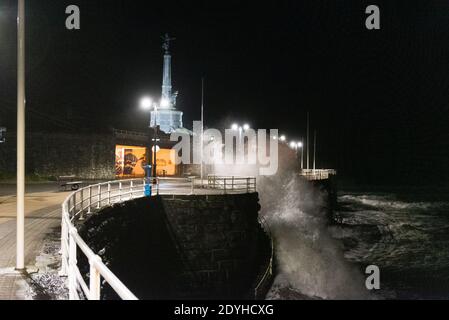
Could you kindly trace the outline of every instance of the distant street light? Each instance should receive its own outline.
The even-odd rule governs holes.
[[[285,135],[281,135],[279,139],[280,141],[285,142],[286,140],[286,136]]]
[[[291,141],[289,144],[290,148],[296,151],[298,157],[298,153],[300,149],[301,151],[301,171],[303,168],[303,152],[304,154],[303,146],[303,142],[300,141],[300,142]]]
[[[153,101],[151,97],[143,97],[140,101],[140,107],[144,110],[149,110],[151,109],[153,105]]]
[[[242,126],[236,123],[233,123],[231,127],[231,128],[233,131],[237,131],[239,132],[238,141],[240,145],[242,143],[242,139],[243,135],[242,136],[242,131],[246,131],[250,129],[250,125],[246,123]]]

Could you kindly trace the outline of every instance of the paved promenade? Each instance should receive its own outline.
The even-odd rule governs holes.
[[[59,192],[57,185],[53,183],[47,184],[35,184],[27,186],[27,192],[25,202],[25,261],[28,273],[23,274],[15,271],[14,269],[16,257],[16,222],[15,218],[16,212],[16,208],[15,185],[11,184],[0,185],[0,300],[19,299],[34,299],[36,294],[36,290],[32,288],[33,279],[29,273],[34,273],[39,271],[44,267],[37,259],[43,250],[45,239],[60,228],[61,218],[61,204],[69,192]]]

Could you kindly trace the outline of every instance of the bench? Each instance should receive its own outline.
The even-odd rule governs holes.
[[[71,190],[74,191],[78,190],[84,182],[77,179],[75,175],[71,175],[69,176],[59,176],[57,180],[59,184],[60,190],[62,190],[66,191],[69,186]]]

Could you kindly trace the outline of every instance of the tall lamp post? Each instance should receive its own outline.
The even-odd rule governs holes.
[[[151,157],[153,161],[153,166],[152,164],[153,173],[152,175],[155,179],[157,176],[157,152],[158,130],[157,119],[158,109],[158,105],[149,97],[143,97],[140,102],[140,107],[144,110],[154,110],[155,117],[154,128],[153,126],[154,131],[154,135],[153,144],[152,148]],[[151,115],[150,117],[150,121],[149,125],[151,128]],[[150,151],[151,149],[151,144],[150,146]]]
[[[18,19],[17,17],[18,30],[17,41],[18,39],[17,50],[18,69],[17,72],[17,222],[16,245],[16,270],[22,270],[25,268],[24,253],[24,223],[25,191],[25,0],[18,0]]]

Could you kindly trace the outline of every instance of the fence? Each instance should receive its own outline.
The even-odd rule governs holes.
[[[310,181],[317,180],[324,180],[329,179],[330,176],[335,175],[337,174],[335,169],[302,169],[299,175]]]
[[[208,175],[208,189],[214,189],[223,190],[224,194],[231,193],[241,193],[245,192],[247,193],[256,192],[257,185],[256,184],[256,177],[246,177],[228,176],[224,176]]]
[[[82,298],[80,293],[89,300],[99,300],[101,296],[101,278],[107,281],[121,299],[136,300],[137,298],[112,272],[102,261],[98,255],[94,253],[79,235],[75,226],[75,222],[84,220],[86,215],[112,204],[143,197],[145,192],[145,179],[131,179],[125,180],[111,181],[88,186],[71,193],[65,200],[62,205],[61,244],[62,263],[61,275],[68,276],[69,299],[78,300]],[[152,180],[153,194],[185,195],[195,193],[195,178],[156,178]],[[210,180],[215,189],[223,189],[224,193],[231,192],[253,192],[256,188],[256,178],[228,177],[220,177],[216,177]],[[77,253],[79,249],[84,254],[89,262],[90,268],[88,285],[84,279],[77,265]]]

